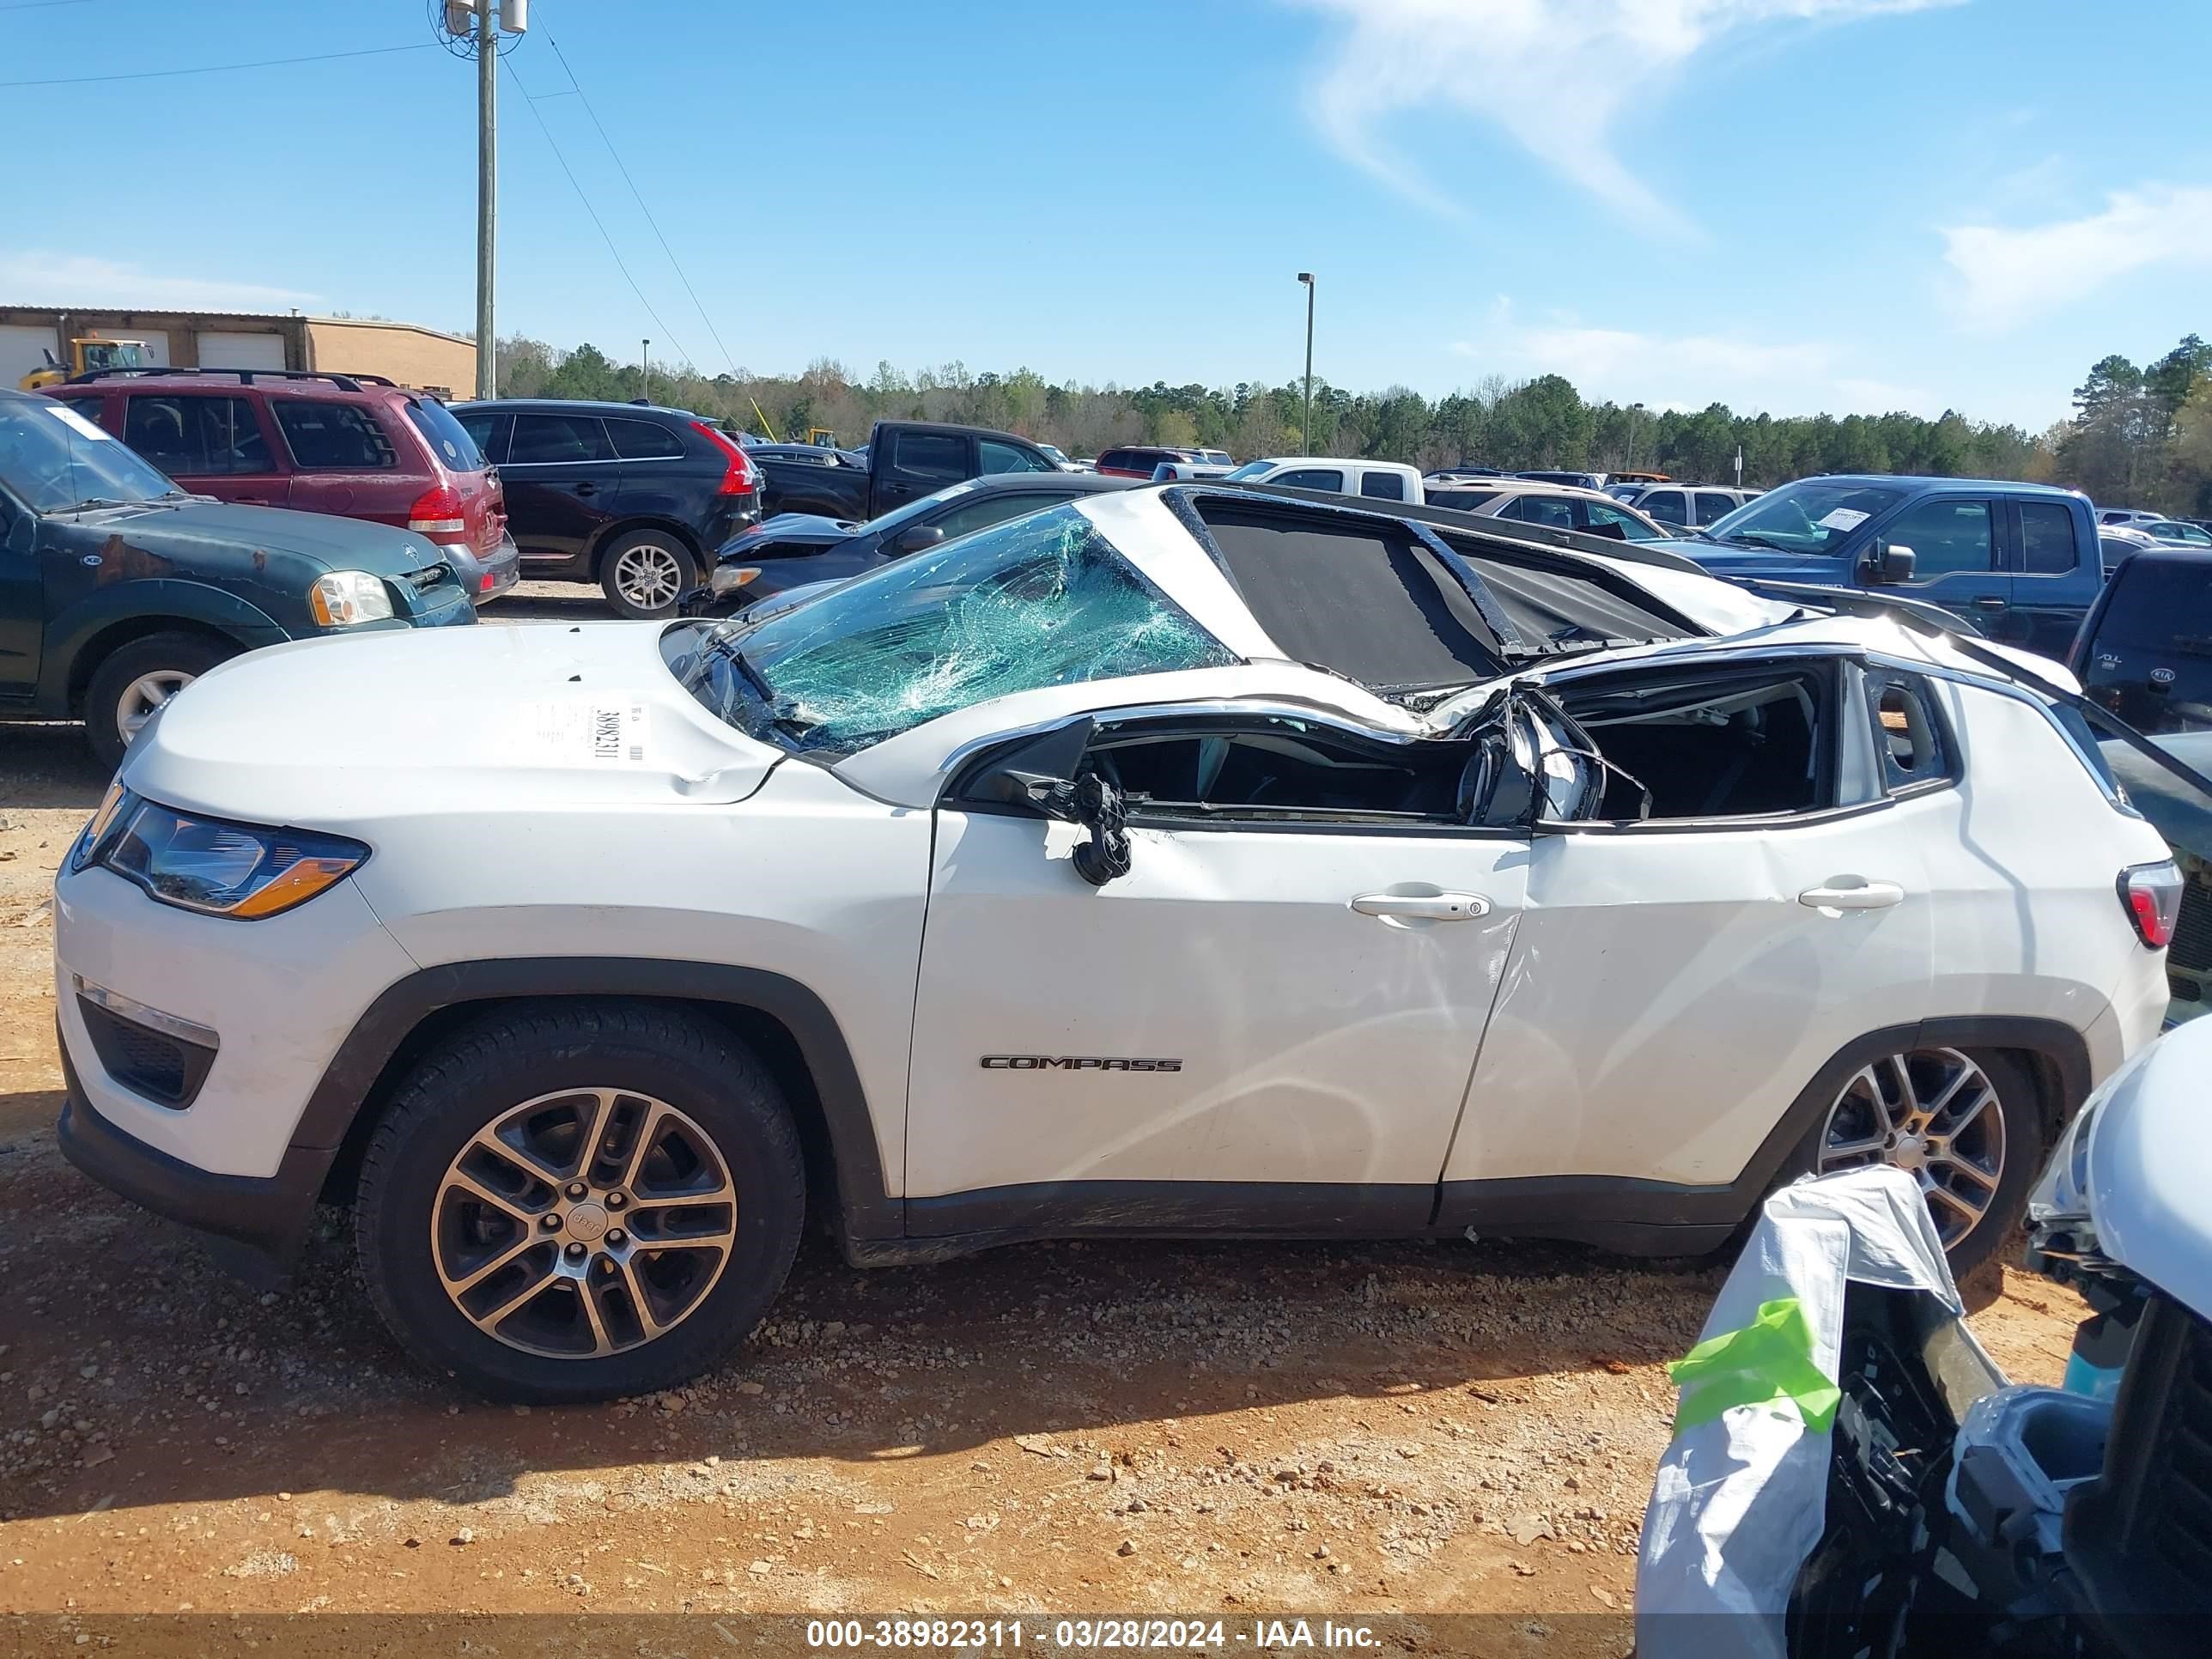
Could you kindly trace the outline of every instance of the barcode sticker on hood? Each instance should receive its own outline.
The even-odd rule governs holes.
[[[647,764],[652,751],[649,705],[635,698],[539,700],[522,705],[517,739],[530,756],[545,764],[599,768]]]

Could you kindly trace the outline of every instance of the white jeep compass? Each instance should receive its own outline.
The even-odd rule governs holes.
[[[70,1074],[62,1144],[99,1181],[283,1265],[320,1200],[350,1207],[367,1283],[403,1346],[485,1392],[514,1400],[583,1400],[670,1385],[714,1363],[749,1332],[778,1291],[810,1210],[859,1264],[921,1261],[1008,1241],[1062,1235],[1541,1235],[1669,1255],[1714,1249],[1789,1174],[1884,1160],[1913,1171],[1962,1266],[1996,1248],[2052,1138],[2094,1085],[2159,1030],[2178,882],[2165,847],[2106,772],[2063,677],[1916,620],[1755,597],[1666,553],[1453,514],[1196,483],[1084,498],[945,544],[808,601],[720,622],[491,627],[276,647],[209,672],[143,734],[58,880],[58,1006]]]

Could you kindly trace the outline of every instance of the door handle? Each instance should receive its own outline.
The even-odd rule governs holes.
[[[1905,890],[1894,883],[1840,878],[1832,884],[1810,888],[1799,893],[1799,902],[1806,907],[1833,911],[1872,910],[1892,908],[1904,901]]]
[[[1470,920],[1486,915],[1490,908],[1488,901],[1480,895],[1455,892],[1416,895],[1381,892],[1358,896],[1350,902],[1352,911],[1375,918],[1434,921]]]
[[[592,483],[587,481],[580,483],[574,486],[574,493],[580,496],[590,495],[595,493],[598,487]]]
[[[1978,597],[1972,602],[1978,607],[1992,610],[2000,610],[2007,608],[2008,602],[2004,598],[1995,596]]]

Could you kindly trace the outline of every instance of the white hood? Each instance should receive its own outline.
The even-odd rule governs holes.
[[[2212,1124],[2205,1108],[2212,1091],[2212,1018],[2181,1025],[2142,1050],[2100,1087],[2062,1136],[2029,1201],[2030,1227],[2034,1233],[2069,1232],[2073,1248],[2089,1249],[2134,1273],[2206,1318],[2212,1319]]]
[[[752,793],[781,755],[717,720],[678,684],[661,659],[659,624],[611,622],[391,631],[292,643],[252,653],[204,675],[164,709],[130,750],[120,775],[128,787],[161,803],[239,819],[335,829],[401,808],[430,812],[492,804],[509,811],[531,805],[736,800]]]

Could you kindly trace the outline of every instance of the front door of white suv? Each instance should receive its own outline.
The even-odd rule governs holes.
[[[940,806],[915,1022],[906,1186],[910,1236],[1088,1222],[1143,1231],[1395,1231],[1425,1226],[1523,899],[1527,839],[1401,817],[1288,822],[1271,809],[1202,806],[1235,764],[1179,730],[1169,739],[1189,748],[1188,785],[1131,794],[1129,872],[1097,888],[1079,876],[1070,860],[1087,830],[956,799]],[[1308,720],[1257,732],[1255,740],[1310,746],[1317,728]]]

